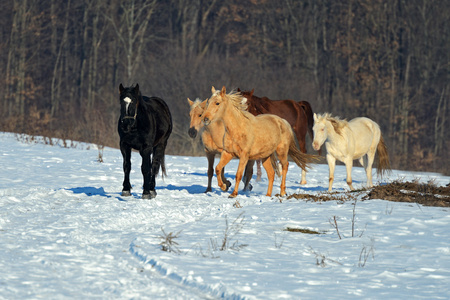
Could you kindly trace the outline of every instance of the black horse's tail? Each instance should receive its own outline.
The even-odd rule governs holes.
[[[305,112],[307,118],[308,126],[308,132],[311,139],[313,142],[314,138],[313,134],[314,118],[312,108],[309,102],[305,101],[300,101],[298,102]],[[321,154],[321,150],[320,148],[318,152],[320,156]]]
[[[161,175],[162,179],[165,179],[163,178],[168,176],[167,175],[165,164],[165,156],[163,156],[161,163],[161,172],[162,170]]]

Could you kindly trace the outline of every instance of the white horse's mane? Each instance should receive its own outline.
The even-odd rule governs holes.
[[[318,120],[319,122],[323,120],[325,121],[329,121],[337,134],[342,134],[342,129],[348,126],[348,121],[345,119],[341,119],[340,117],[336,116],[332,116],[331,113],[325,113],[321,115],[317,115]]]

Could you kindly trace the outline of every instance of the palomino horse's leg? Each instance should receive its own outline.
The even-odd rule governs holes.
[[[219,187],[224,191],[226,191],[228,188],[226,184],[227,183],[224,183],[221,174],[222,176],[223,169],[229,162],[233,157],[232,155],[225,151],[224,150],[221,154],[221,157],[219,162],[215,169],[218,183]]]
[[[288,170],[289,163],[286,156],[286,159],[283,161],[281,161],[282,167],[282,179],[280,187],[280,194],[281,196],[285,196],[286,194],[286,190],[285,192],[286,186],[286,178]]]
[[[248,162],[248,158],[244,156],[241,156],[239,160],[238,168],[236,174],[235,182],[235,186],[233,191],[230,195],[229,197],[232,198],[236,197],[238,194],[238,190],[241,179],[242,179],[244,170]]]
[[[262,161],[263,166],[266,171],[268,177],[268,181],[269,183],[267,192],[266,196],[271,196],[273,188],[273,184],[275,175],[275,170],[274,172],[270,158],[270,156]]]
[[[120,145],[120,149],[123,157],[123,164],[124,178],[123,185],[122,196],[130,196],[131,194],[130,174],[131,168],[131,147],[125,146],[125,145],[121,143]]]
[[[347,183],[352,191],[354,188],[352,184],[352,178],[351,173],[352,171],[353,161],[350,157],[350,159],[348,159],[344,162],[346,167],[347,178],[346,179]]]
[[[331,155],[329,154],[326,155],[328,165],[329,167],[329,186],[328,191],[331,191],[334,179],[334,175],[336,159]]]

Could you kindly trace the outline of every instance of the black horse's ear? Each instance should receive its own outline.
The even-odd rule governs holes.
[[[124,91],[124,87],[123,87],[122,83],[120,83],[119,88],[119,92],[120,94]]]
[[[135,90],[138,95],[139,92],[139,84],[137,83],[135,87]]]

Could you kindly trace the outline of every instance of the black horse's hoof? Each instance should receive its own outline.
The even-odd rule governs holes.
[[[252,191],[253,187],[250,183],[244,188],[244,191]]]
[[[226,183],[226,187],[225,191],[229,191],[228,190],[231,185],[231,182],[227,180]]]
[[[157,194],[156,191],[150,191],[149,193],[145,193],[142,195],[142,199],[150,199],[155,198]]]
[[[121,194],[121,196],[131,196],[131,192],[129,191],[123,190]]]

